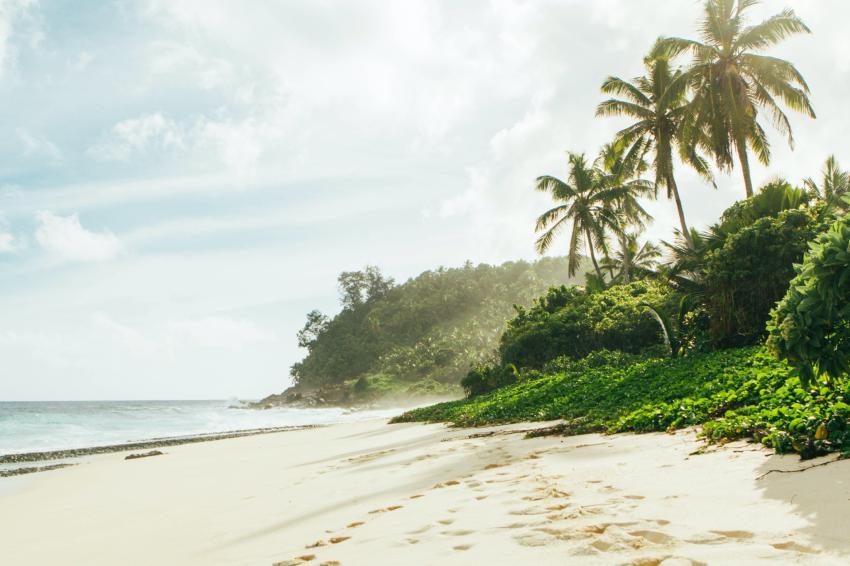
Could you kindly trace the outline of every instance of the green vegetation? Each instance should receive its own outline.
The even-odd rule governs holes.
[[[704,15],[698,25],[703,42],[680,38],[661,38],[655,48],[654,55],[662,57],[673,57],[689,53],[693,60],[682,76],[693,94],[687,116],[682,125],[682,135],[689,145],[705,146],[721,169],[730,169],[733,163],[733,151],[737,154],[745,184],[746,194],[749,198],[754,194],[750,171],[748,151],[752,150],[760,162],[766,165],[770,163],[770,144],[759,120],[761,111],[768,115],[774,126],[794,144],[790,123],[780,104],[814,118],[815,114],[808,97],[809,88],[801,73],[788,61],[759,54],[764,50],[779,43],[791,35],[811,32],[790,8],[756,25],[745,26],[746,11],[758,2],[751,0],[707,0],[704,5]]]
[[[844,216],[817,238],[794,279],[786,296],[777,306],[769,326],[770,334],[769,345],[799,370],[803,383],[808,385],[816,376],[831,381],[846,376],[850,368],[850,217]]]
[[[538,219],[536,229],[544,232],[536,242],[537,251],[542,253],[549,249],[555,235],[571,223],[572,227],[568,252],[569,274],[574,275],[580,263],[579,249],[586,244],[598,281],[604,283],[604,277],[595,253],[595,249],[606,250],[607,232],[612,231],[619,234],[627,224],[640,224],[648,215],[638,203],[637,197],[649,193],[652,189],[651,185],[641,179],[631,178],[638,172],[636,168],[640,162],[635,160],[634,155],[625,154],[623,144],[617,144],[603,149],[593,166],[589,166],[584,155],[569,153],[569,176],[566,182],[551,176],[542,176],[537,179],[536,186],[537,190],[551,193],[554,200],[559,204],[543,213]]]
[[[575,435],[588,432],[663,431],[704,423],[703,435],[715,442],[752,437],[781,452],[795,451],[809,457],[837,450],[850,451],[850,387],[819,389],[813,393],[802,388],[789,367],[760,348],[746,348],[695,354],[686,358],[669,359],[600,351],[582,360],[561,358],[550,363],[542,371],[530,370],[522,372],[518,382],[485,395],[413,410],[395,418],[396,422],[419,421],[444,421],[463,426],[560,419],[567,421],[564,432]]]
[[[651,347],[656,347],[662,342],[661,331],[657,323],[643,305],[647,303],[663,311],[671,310],[674,297],[667,286],[650,281],[639,281],[626,285],[619,285],[598,293],[590,293],[578,287],[561,287],[551,289],[529,309],[518,308],[516,317],[510,321],[499,343],[499,354],[503,365],[512,364],[518,367],[539,368],[552,359],[565,355],[574,358],[581,358],[597,350],[606,349],[637,353]]]
[[[292,366],[291,373],[296,385],[293,393],[315,391],[326,403],[356,403],[394,396],[443,397],[460,395],[459,382],[472,365],[480,363],[492,356],[500,333],[515,304],[526,305],[550,287],[569,280],[567,261],[560,258],[546,258],[535,262],[511,262],[498,266],[466,264],[463,268],[430,270],[398,286],[374,267],[339,275],[341,311],[331,319],[316,310],[308,314],[304,328],[298,333],[299,345],[307,350],[306,358]]]

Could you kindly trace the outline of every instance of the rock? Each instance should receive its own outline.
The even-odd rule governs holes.
[[[163,455],[164,453],[158,450],[154,450],[144,453],[140,453],[130,454],[124,458],[126,460],[130,460],[148,457],[154,456]]]

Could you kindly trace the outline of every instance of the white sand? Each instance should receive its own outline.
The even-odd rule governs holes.
[[[756,479],[770,469],[793,469],[817,463],[773,455],[745,443],[688,456],[702,446],[691,433],[640,435],[553,437],[525,440],[520,433],[469,438],[491,429],[503,432],[531,425],[469,430],[430,425],[391,425],[375,421],[168,448],[163,456],[125,462],[123,454],[97,455],[80,466],[23,477],[0,491],[0,563],[12,565],[243,565],[301,564],[295,557],[315,555],[306,564],[380,565],[625,564],[633,565],[850,564],[850,460],[798,473],[775,473]]]

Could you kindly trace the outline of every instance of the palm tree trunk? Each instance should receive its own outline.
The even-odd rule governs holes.
[[[754,193],[752,183],[749,164],[747,151],[745,143],[737,142],[736,145],[739,161],[743,173],[747,198],[752,197]]]
[[[628,284],[631,282],[631,260],[630,251],[628,247],[628,240],[624,231],[620,236],[621,241],[621,245],[623,253],[623,264],[624,282]]]
[[[690,231],[687,225],[684,212],[677,185],[672,172],[668,176],[667,182],[670,191],[673,195],[679,218],[682,235],[688,247],[692,249],[694,246]]]
[[[604,277],[600,269],[596,259],[594,250],[593,243],[589,229],[586,229],[585,231],[587,239],[588,249],[589,247],[589,253],[597,275],[602,285],[604,286]]]

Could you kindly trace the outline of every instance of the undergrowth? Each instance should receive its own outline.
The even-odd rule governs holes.
[[[702,434],[711,441],[720,442],[742,438],[752,438],[780,452],[797,452],[806,458],[835,451],[850,452],[850,388],[847,384],[804,390],[786,363],[777,360],[761,348],[754,347],[695,354],[682,358],[649,358],[615,352],[597,352],[582,360],[559,359],[551,362],[540,371],[523,371],[517,383],[480,396],[412,410],[396,418],[395,422],[419,421],[452,423],[459,426],[477,426],[525,421],[565,419],[567,433],[664,431],[702,424]]]

